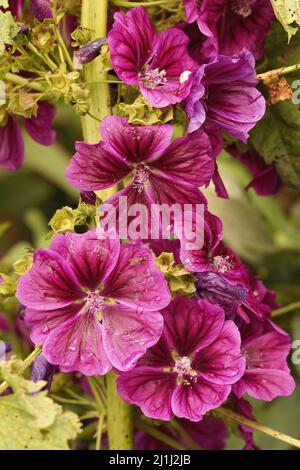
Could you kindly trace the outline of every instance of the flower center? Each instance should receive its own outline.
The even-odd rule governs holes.
[[[230,270],[234,268],[234,263],[230,258],[230,256],[217,256],[213,258],[213,264],[217,271],[223,274]]]
[[[104,304],[104,299],[101,295],[100,290],[95,290],[97,291],[88,291],[85,300],[85,306],[86,310],[94,314],[97,314],[102,308]]]
[[[231,3],[231,7],[234,13],[238,14],[244,18],[246,18],[251,15],[252,11],[252,6],[255,2],[255,0],[232,0]]]
[[[136,171],[133,183],[133,186],[136,190],[137,188],[138,193],[142,193],[144,190],[149,178],[149,173],[147,169],[142,165],[139,165],[136,170]]]
[[[176,372],[178,375],[178,382],[186,385],[190,385],[192,383],[190,382],[196,383],[197,381],[197,372],[192,369],[191,360],[189,357],[185,356],[181,357],[178,357],[174,359],[175,365],[172,372]]]
[[[154,89],[158,87],[160,85],[167,82],[166,73],[165,69],[160,70],[157,68],[153,69],[148,69],[144,71],[139,73],[139,79],[141,84],[147,88]]]

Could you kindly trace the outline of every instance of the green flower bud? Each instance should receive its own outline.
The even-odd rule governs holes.
[[[23,256],[13,264],[13,266],[15,273],[21,276],[22,275],[26,273],[32,267],[33,261],[33,254],[31,253],[27,253]]]
[[[163,252],[160,256],[156,257],[155,261],[157,266],[161,271],[164,275],[168,283],[172,296],[180,295],[185,296],[190,296],[196,292],[196,287],[195,285],[196,279],[194,275],[180,264],[176,264],[173,253],[167,253]]]
[[[69,231],[73,232],[75,227],[75,221],[76,217],[72,208],[71,208],[67,206],[65,207],[57,210],[52,218],[49,223],[50,226],[54,233],[62,233],[69,232]]]

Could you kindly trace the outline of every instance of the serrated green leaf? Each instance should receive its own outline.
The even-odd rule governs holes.
[[[47,392],[40,390],[46,383],[42,381],[35,383],[25,379],[16,373],[17,366],[12,363],[0,363],[1,375],[9,384],[13,390],[12,394],[0,397],[0,450],[65,450],[69,449],[68,441],[75,438],[80,430],[80,426],[78,416],[72,412],[64,412],[61,406],[55,403],[52,399],[47,396]]]
[[[285,182],[289,185],[296,188],[300,188],[300,111],[298,107],[290,101],[284,101],[269,107],[263,119],[257,125],[251,137],[251,141],[255,148],[264,158],[267,164],[275,162],[279,173]]]
[[[300,4],[299,0],[271,0],[272,5],[276,16],[283,26],[286,31],[287,31],[289,40],[297,31],[300,24]]]

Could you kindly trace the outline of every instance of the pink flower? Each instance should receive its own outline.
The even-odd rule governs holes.
[[[287,363],[287,357],[291,349],[290,336],[267,319],[259,319],[255,315],[249,315],[250,323],[247,324],[243,322],[240,328],[242,339],[242,352],[246,359],[246,368],[245,373],[239,382],[233,386],[233,391],[239,399],[246,393],[252,397],[261,400],[270,401],[279,396],[288,396],[292,394],[295,387],[295,383],[290,373]]]
[[[121,375],[117,381],[117,387],[120,395],[126,402],[138,405],[147,417],[168,421],[174,415],[180,418],[186,418],[192,421],[200,421],[207,412],[221,405],[226,399],[230,393],[233,383],[237,382],[244,372],[245,360],[240,353],[240,333],[232,321],[225,321],[223,309],[204,300],[196,301],[181,297],[177,297],[162,313],[164,317],[164,328],[162,336],[158,344],[147,352],[134,369]]]
[[[203,202],[205,198],[198,188],[209,183],[215,171],[215,161],[210,153],[211,149],[209,139],[205,132],[201,130],[190,135],[179,138],[170,143],[172,132],[172,126],[168,125],[146,126],[135,126],[128,123],[127,119],[115,116],[105,117],[101,125],[101,133],[104,140],[94,145],[83,142],[76,142],[76,152],[67,169],[66,175],[69,182],[81,190],[85,191],[100,190],[113,186],[129,175],[133,178],[128,186],[105,202],[109,204],[117,205],[120,196],[127,196],[129,204],[139,203],[149,207],[154,203],[171,205],[175,203],[182,204],[189,203],[194,204]]]
[[[27,307],[25,319],[32,328],[31,337],[35,344],[43,344],[43,354],[50,363],[59,365],[62,372],[79,371],[87,375],[106,374],[113,366],[123,371],[132,368],[145,351],[159,340],[162,331],[163,319],[159,311],[170,302],[170,294],[162,274],[157,268],[148,248],[142,245],[121,244],[118,240],[99,240],[94,229],[82,235],[76,234],[57,235],[52,241],[51,250],[42,249],[35,252],[33,268],[19,280],[17,295],[20,301]]]
[[[113,27],[108,36],[108,41],[113,68],[122,81],[128,85],[139,86],[140,91],[150,104],[158,108],[181,102],[189,93],[191,86],[191,72],[194,67],[194,63],[187,53],[187,48],[189,40],[185,33],[176,28],[169,29],[157,34],[146,11],[142,6],[130,10],[125,14],[115,13],[114,17],[115,21]]]
[[[211,272],[218,274],[223,278],[233,284],[239,284],[248,288],[248,273],[238,256],[228,247],[222,242],[223,233],[221,220],[206,210],[204,217],[204,244],[202,249],[198,250],[186,250],[184,237],[180,240],[181,244],[180,255],[181,260],[184,266],[191,271],[198,273]]]
[[[4,126],[0,126],[0,166],[4,167],[7,170],[17,170],[23,165],[24,159],[24,144],[22,134],[16,117],[9,116]],[[56,111],[55,107],[47,102],[40,102],[38,108],[37,116],[29,119],[23,118],[23,123],[26,130],[31,137],[37,142],[42,145],[49,146],[55,142],[56,138],[56,133],[52,128],[52,124]]]

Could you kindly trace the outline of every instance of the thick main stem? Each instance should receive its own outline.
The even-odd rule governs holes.
[[[98,83],[107,79],[106,73],[102,73],[102,67],[100,59],[96,59],[84,67],[84,77],[90,88],[90,106],[89,110],[90,114],[82,117],[82,126],[84,138],[88,143],[96,143],[100,140],[99,121],[90,116],[94,116],[101,121],[106,116],[111,114],[111,105],[109,87],[108,83]],[[115,383],[116,375],[112,371],[107,377],[107,418],[108,422],[107,427],[110,450],[133,450],[133,428],[132,411],[130,406],[121,400],[117,392]],[[82,0],[82,26],[87,28],[92,31],[92,39],[103,38],[107,36],[107,22],[108,0]],[[114,188],[103,191],[99,194],[103,201],[114,192]]]
[[[117,376],[114,372],[110,372],[107,376],[107,426],[110,450],[131,450],[134,448],[133,441],[133,426],[132,407],[121,400],[116,389],[116,380]]]

